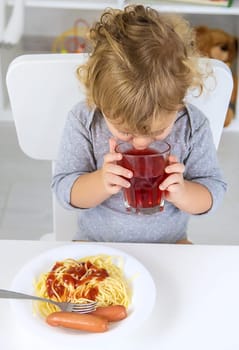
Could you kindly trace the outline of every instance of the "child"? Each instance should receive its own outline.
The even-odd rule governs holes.
[[[77,104],[69,114],[64,131],[52,184],[56,196],[65,208],[77,210],[79,229],[74,239],[97,241],[142,242],[163,242],[168,243],[185,242],[187,238],[186,231],[190,214],[204,214],[215,209],[222,200],[226,188],[219,167],[208,120],[196,107],[183,103],[188,89],[193,86],[201,86],[201,77],[197,68],[197,64],[193,33],[186,22],[181,18],[163,15],[148,7],[136,5],[127,7],[123,10],[107,9],[90,31],[93,50],[86,64],[78,69],[78,75],[86,88],[87,102]],[[171,155],[166,169],[167,177],[160,185],[160,189],[165,190],[165,206],[164,211],[150,215],[128,214],[124,208],[122,188],[130,186],[128,180],[133,176],[132,172],[116,164],[122,155],[115,152],[116,140],[125,140],[138,149],[147,148],[154,140],[166,140],[171,146]]]

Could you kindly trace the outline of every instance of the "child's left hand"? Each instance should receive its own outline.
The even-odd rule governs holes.
[[[160,184],[159,188],[164,191],[164,197],[166,200],[175,204],[180,203],[180,200],[182,200],[185,189],[185,181],[183,175],[185,168],[184,164],[178,162],[178,160],[175,156],[171,155],[169,157],[169,164],[165,169],[166,174],[168,174],[167,178]]]

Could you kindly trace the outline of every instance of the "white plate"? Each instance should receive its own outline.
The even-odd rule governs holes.
[[[11,285],[12,290],[24,292],[30,294],[34,294],[33,283],[43,271],[49,271],[56,261],[68,258],[73,258],[78,259],[90,255],[106,254],[123,258],[124,266],[124,273],[127,278],[132,278],[132,302],[129,309],[128,318],[119,322],[110,324],[110,329],[104,333],[88,333],[48,326],[44,319],[33,313],[32,302],[28,301],[11,300],[15,318],[22,328],[28,331],[28,335],[42,337],[46,339],[63,343],[70,345],[79,345],[79,340],[97,340],[104,339],[108,336],[112,336],[116,334],[126,334],[138,327],[148,318],[154,306],[156,295],[156,290],[154,282],[148,270],[136,259],[120,250],[103,245],[83,243],[75,243],[68,245],[59,247],[45,252],[33,259],[23,267],[15,277]]]

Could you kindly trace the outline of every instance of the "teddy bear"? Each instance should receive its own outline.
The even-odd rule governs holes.
[[[206,26],[196,26],[195,28],[196,42],[197,48],[200,54],[212,58],[217,59],[222,61],[228,65],[232,71],[235,69],[234,65],[237,55],[237,38],[230,34],[220,29],[214,28],[210,28]],[[236,74],[233,74],[233,89],[229,105],[224,124],[224,127],[228,126],[231,122],[234,117],[235,113],[235,106],[237,95],[237,89],[238,83]]]

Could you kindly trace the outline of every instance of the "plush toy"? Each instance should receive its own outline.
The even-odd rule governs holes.
[[[195,27],[196,39],[196,43],[200,53],[208,57],[220,60],[227,64],[233,71],[236,58],[237,54],[237,38],[226,32],[220,29],[210,28],[206,26],[199,26]],[[234,79],[233,89],[230,102],[225,120],[224,127],[228,126],[231,122],[235,114],[235,106],[237,94],[237,78],[235,74],[233,74],[233,81]]]

